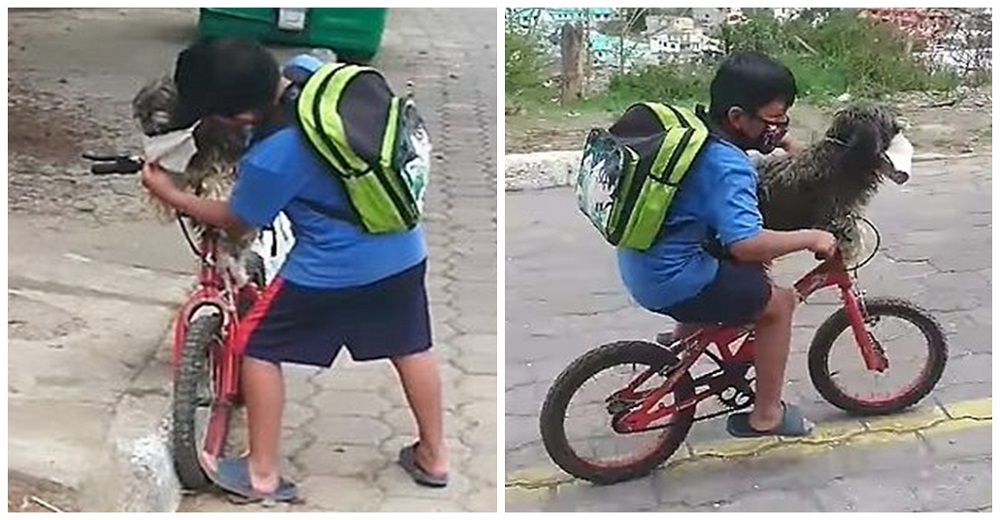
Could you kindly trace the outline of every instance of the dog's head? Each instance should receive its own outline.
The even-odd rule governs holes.
[[[142,131],[147,136],[156,136],[191,126],[195,122],[186,120],[178,108],[178,96],[176,87],[171,77],[165,76],[146,83],[133,98],[132,105],[133,117],[137,120]],[[243,151],[245,142],[243,133],[211,117],[202,121],[194,131],[194,138],[198,152],[191,160],[188,169],[207,171],[220,163],[235,163]]]
[[[903,127],[895,113],[887,107],[868,103],[857,103],[839,110],[835,115],[832,123],[826,133],[826,140],[848,149],[844,157],[844,170],[867,178],[872,175],[876,181],[886,177],[899,184],[905,183],[909,177],[908,173],[896,167],[887,154],[892,144],[898,143]]]

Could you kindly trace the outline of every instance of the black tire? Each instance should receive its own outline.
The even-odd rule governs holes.
[[[220,338],[222,323],[222,316],[217,314],[199,316],[188,327],[175,376],[172,409],[173,420],[172,431],[172,453],[175,471],[182,486],[187,489],[198,490],[207,488],[210,484],[200,464],[199,455],[202,431],[197,423],[197,412],[203,405],[199,390],[205,383],[204,379],[208,374],[209,352],[210,346]]]
[[[846,394],[836,385],[830,374],[829,357],[834,341],[850,326],[844,307],[839,309],[825,320],[818,329],[808,352],[809,373],[813,384],[822,397],[834,406],[853,415],[875,415],[895,413],[916,404],[928,395],[940,379],[946,366],[948,353],[946,337],[941,327],[929,312],[906,300],[890,298],[863,298],[860,302],[867,316],[892,316],[913,324],[923,333],[929,348],[929,358],[921,380],[908,391],[884,403],[876,404],[864,402]]]
[[[638,478],[647,475],[664,462],[678,449],[686,437],[693,422],[695,407],[691,407],[675,415],[673,425],[663,430],[659,445],[646,456],[627,465],[611,468],[595,465],[579,457],[571,447],[566,436],[564,421],[566,410],[572,397],[584,382],[605,369],[622,364],[636,363],[660,369],[672,358],[662,347],[643,341],[621,341],[598,347],[573,362],[559,375],[548,392],[540,416],[540,427],[543,443],[549,455],[558,466],[572,476],[602,485]],[[695,396],[693,383],[689,374],[684,374],[678,382],[673,391],[675,403]]]

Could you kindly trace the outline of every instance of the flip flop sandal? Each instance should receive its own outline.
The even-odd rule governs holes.
[[[448,475],[438,476],[430,474],[420,467],[416,459],[416,448],[420,442],[401,448],[399,455],[398,463],[418,485],[435,488],[442,488],[447,486],[448,482]]]
[[[781,423],[774,429],[767,431],[756,430],[751,426],[749,421],[750,413],[740,413],[730,415],[727,420],[727,430],[730,435],[741,438],[766,437],[771,436],[799,437],[809,435],[815,425],[804,416],[798,407],[783,402],[783,415]]]
[[[295,503],[299,502],[297,487],[292,483],[280,478],[277,489],[270,493],[262,493],[252,488],[249,471],[249,463],[246,457],[219,459],[217,471],[208,473],[208,477],[217,486],[231,495],[231,499],[234,503],[243,504],[259,503],[265,507],[274,507],[280,502]]]

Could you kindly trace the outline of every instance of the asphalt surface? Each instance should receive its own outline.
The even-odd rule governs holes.
[[[574,358],[599,345],[619,339],[649,339],[672,326],[669,320],[640,309],[629,300],[618,279],[613,249],[605,244],[578,211],[570,188],[506,193],[505,440],[507,484],[546,481],[537,475],[558,475],[539,441],[538,416],[546,391],[557,374]],[[932,313],[947,331],[950,348],[948,366],[937,388],[917,408],[921,411],[991,395],[991,158],[981,157],[917,163],[912,180],[905,187],[885,186],[874,200],[868,214],[882,233],[882,248],[878,256],[860,271],[859,284],[869,295],[908,298]],[[822,424],[848,420],[844,413],[824,402],[809,382],[805,352],[817,326],[839,306],[836,293],[827,289],[797,311],[784,397],[800,405],[808,417]],[[645,495],[642,504],[596,489],[580,491],[578,501],[536,502],[526,508],[567,508],[590,494],[607,498],[600,507],[620,510],[655,509],[660,502]],[[727,440],[723,418],[696,424],[688,438],[688,449]],[[814,264],[805,254],[780,262],[774,270],[778,280],[789,284]],[[764,508],[791,507],[782,495],[751,492],[745,498]],[[889,353],[917,368],[918,359],[911,352],[889,348]],[[659,493],[655,477],[625,485]],[[991,458],[989,443],[978,444],[980,457]],[[739,467],[725,467],[725,478],[739,478]],[[972,502],[990,503],[988,486]],[[914,473],[901,465],[897,477],[904,481]],[[825,498],[825,509],[835,508],[836,498]],[[910,504],[896,501],[891,506],[908,510]],[[989,464],[985,465],[985,479],[989,479]],[[934,510],[933,503],[918,506]]]

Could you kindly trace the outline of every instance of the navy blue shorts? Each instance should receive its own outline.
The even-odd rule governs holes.
[[[655,312],[669,316],[681,323],[702,324],[742,325],[754,322],[766,307],[771,295],[772,287],[768,275],[760,264],[736,263],[729,261],[720,261],[718,270],[714,279],[695,296],[667,308]]]
[[[368,285],[334,289],[305,287],[276,276],[240,323],[236,347],[249,357],[276,363],[284,362],[324,367],[330,367],[341,348],[346,346],[355,361],[401,357],[429,350],[432,342],[425,282],[426,260],[411,268]]]

